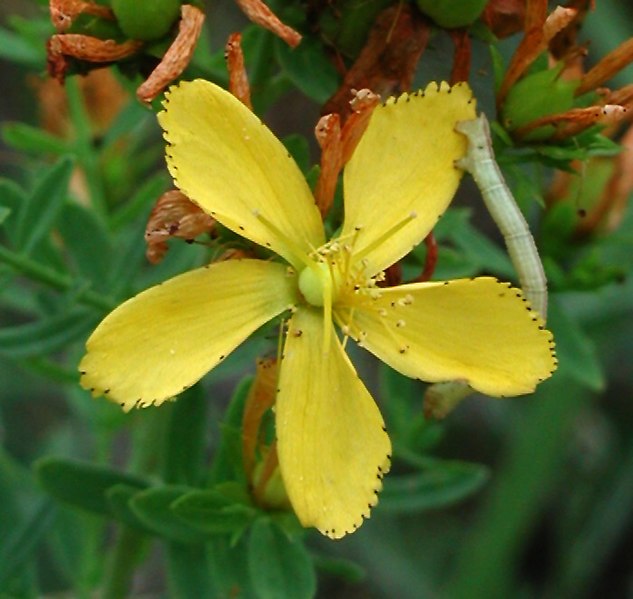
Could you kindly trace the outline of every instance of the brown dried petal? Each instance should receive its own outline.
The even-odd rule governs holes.
[[[270,31],[282,39],[292,47],[296,47],[300,42],[302,37],[297,31],[283,23],[262,0],[236,0],[237,4],[247,17],[254,23]]]
[[[466,29],[455,29],[449,30],[449,34],[455,46],[455,50],[450,78],[450,84],[453,85],[459,82],[468,81],[469,77],[472,51],[472,46],[470,38]]]
[[[110,8],[96,3],[82,0],[50,0],[49,6],[52,23],[58,32],[63,32],[67,30],[78,16],[82,14],[87,14],[109,20],[114,20],[114,14]]]
[[[542,29],[547,18],[548,0],[527,0],[526,4],[525,25],[525,30],[528,31],[532,29]]]
[[[247,74],[245,67],[244,57],[241,45],[241,33],[232,33],[229,37],[225,49],[225,57],[229,74],[229,91],[252,111],[252,106],[250,94],[250,87]]]
[[[530,4],[528,4],[528,13],[526,17],[526,33],[514,54],[499,90],[497,97],[497,104],[501,105],[511,87],[516,83],[534,61],[547,47],[552,38],[572,21],[576,14],[576,9],[558,7],[541,23],[541,5],[537,3],[536,9],[530,12]],[[529,26],[528,21],[535,25]]]
[[[190,201],[188,197],[178,190],[171,190],[161,195],[151,213],[146,226],[145,239],[147,245],[146,256],[151,263],[155,264],[161,261],[167,250],[167,240],[171,237],[191,240],[203,233],[211,231],[214,225],[215,221],[195,204]]]
[[[89,72],[78,80],[92,127],[93,135],[100,135],[110,126],[128,100],[127,94],[110,69],[106,68],[99,68]],[[67,94],[63,86],[55,79],[34,76],[29,80],[36,93],[39,105],[40,121],[44,129],[58,136],[68,138],[72,136],[72,127],[68,112]]]
[[[525,0],[490,0],[486,6],[481,17],[483,21],[497,38],[502,39],[510,36],[524,29],[525,17]]]
[[[345,122],[341,133],[342,151],[342,166],[346,164],[350,159],[353,153],[368,125],[373,111],[380,102],[380,96],[367,89],[358,90],[351,90],[355,97],[349,102],[352,112]]]
[[[252,384],[244,407],[242,423],[242,442],[244,469],[248,480],[252,480],[252,476],[256,460],[256,453],[260,445],[260,427],[263,416],[275,404],[277,384],[277,359],[258,359],[255,378]]]
[[[342,158],[343,148],[341,138],[340,118],[338,114],[329,114],[320,119],[315,129],[315,135],[321,148],[320,171],[314,194],[316,203],[322,215],[326,215],[330,208],[334,197],[338,176],[343,165]]]
[[[576,95],[581,95],[596,88],[606,82],[627,65],[633,61],[633,37],[619,46],[614,50],[605,56],[592,68],[586,73],[576,91]]]
[[[315,197],[322,216],[326,215],[330,208],[334,198],[338,176],[343,167],[350,159],[368,124],[374,109],[380,102],[380,97],[367,89],[358,91],[352,90],[354,95],[349,104],[352,112],[342,129],[340,125],[341,120],[339,114],[329,114],[320,119],[315,130],[315,135],[322,151],[319,177],[315,190]]]
[[[607,91],[603,96],[601,101],[605,104],[617,104],[630,108],[633,103],[633,84],[629,84],[617,90],[611,91]]]
[[[66,57],[71,57],[77,59],[95,63],[105,63],[117,61],[135,54],[142,47],[142,42],[129,40],[119,44],[113,40],[104,40],[81,34],[54,34],[47,43],[49,74],[63,83],[68,64]]]
[[[192,5],[185,4],[181,8],[181,17],[177,36],[165,53],[161,61],[145,81],[137,90],[136,94],[139,100],[145,103],[151,102],[166,87],[182,73],[189,64],[202,29],[205,16],[202,10]]]
[[[339,113],[344,123],[350,114],[349,95],[351,90],[368,88],[381,95],[388,95],[398,90],[409,90],[412,84],[416,66],[428,42],[431,29],[428,23],[416,9],[406,3],[386,8],[377,16],[366,43],[358,58],[346,74],[343,83],[335,94],[327,101],[322,110],[322,114]]]
[[[549,44],[549,52],[555,60],[562,60],[569,62],[569,55],[584,55],[586,52],[577,42],[578,33],[585,18],[589,10],[593,10],[594,0],[569,0],[566,4],[566,8],[571,8],[576,10],[576,15],[570,22],[553,37]]]
[[[546,116],[535,120],[516,130],[512,133],[518,137],[523,137],[538,128],[551,125],[556,127],[556,131],[551,138],[555,140],[561,140],[576,135],[585,129],[596,124],[612,124],[622,120],[627,112],[626,107],[617,105],[606,105],[602,106],[593,106],[585,108],[574,108],[562,113]]]

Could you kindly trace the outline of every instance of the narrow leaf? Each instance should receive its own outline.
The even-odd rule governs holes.
[[[247,499],[237,500],[222,492],[220,484],[216,489],[193,491],[176,500],[172,506],[173,511],[186,523],[199,530],[212,534],[229,533],[235,533],[245,528],[256,514],[256,510],[245,503]]]
[[[78,272],[86,279],[92,282],[96,289],[106,289],[105,283],[112,270],[112,248],[108,233],[103,224],[97,217],[94,212],[78,204],[68,203],[62,207],[56,226],[63,239],[64,245],[75,265]]]
[[[18,216],[20,212],[26,204],[28,199],[28,195],[20,186],[10,179],[0,178],[0,205],[3,209],[8,211],[3,220],[4,229],[11,244],[15,245],[16,233],[15,228]]]
[[[108,516],[112,514],[106,494],[109,488],[118,484],[124,484],[136,487],[140,489],[145,488],[149,485],[144,479],[103,466],[63,458],[47,457],[36,462],[35,469],[37,477],[46,491],[56,499],[78,508],[92,512]]]
[[[191,492],[192,488],[181,486],[163,486],[149,489],[134,496],[130,501],[130,508],[142,523],[156,534],[172,541],[183,543],[198,543],[205,541],[205,535],[192,528],[171,509],[172,504],[181,497]]]
[[[107,501],[111,512],[118,521],[133,529],[147,533],[153,532],[147,527],[146,527],[131,508],[130,503],[131,499],[142,490],[137,486],[121,483],[113,486],[107,489],[106,494]]]
[[[177,484],[188,484],[194,486],[202,483],[202,476],[205,456],[207,425],[207,416],[208,404],[205,393],[200,385],[195,385],[179,396],[179,401],[169,406],[171,410],[166,448],[164,474],[166,482]]]
[[[0,27],[0,57],[8,61],[22,64],[30,67],[43,68],[45,56],[43,44],[39,48],[21,36],[7,29]]]
[[[45,500],[36,508],[28,519],[18,528],[4,537],[0,553],[0,588],[6,588],[6,583],[16,574],[18,569],[30,559],[43,537],[49,530],[53,521],[54,505],[50,500]]]
[[[335,68],[327,58],[319,41],[305,37],[300,45],[293,49],[279,39],[275,40],[275,48],[278,60],[284,72],[293,83],[306,95],[320,104],[324,103],[337,89],[339,81],[339,77]]]
[[[576,381],[594,391],[601,391],[605,385],[605,376],[597,354],[594,342],[582,330],[578,322],[563,307],[555,296],[551,304],[548,326],[553,331],[556,344],[556,350],[559,361],[559,369]]]
[[[248,549],[249,573],[257,596],[261,599],[311,599],[316,591],[316,578],[313,564],[307,550],[299,540],[289,538],[267,518],[261,518],[256,521],[252,528]]]
[[[211,580],[209,562],[206,547],[203,545],[175,543],[170,543],[168,550],[167,559],[169,590],[169,596],[181,599],[190,599],[211,598],[215,597]]]
[[[478,491],[485,484],[489,477],[489,471],[485,466],[458,462],[438,462],[438,465],[418,473],[403,475],[391,475],[385,479],[385,487],[379,498],[378,509],[394,513],[416,513],[424,510],[440,508],[457,502]]]
[[[51,134],[44,130],[21,122],[6,123],[2,128],[2,139],[6,144],[14,149],[39,155],[44,154],[64,155],[72,151],[70,144],[64,139]]]
[[[67,188],[73,168],[73,162],[67,158],[63,158],[45,172],[44,176],[40,179],[20,214],[16,234],[16,249],[28,254],[43,237],[48,234],[58,216],[67,197]]]
[[[41,356],[61,349],[85,335],[95,324],[95,314],[82,310],[79,310],[43,318],[35,322],[7,327],[0,328],[0,355],[4,355],[12,359],[20,359]]]

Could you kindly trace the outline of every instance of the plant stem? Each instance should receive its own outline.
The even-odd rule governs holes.
[[[110,552],[109,562],[104,579],[105,583],[101,595],[102,599],[123,599],[129,595],[134,573],[139,563],[139,556],[143,551],[148,540],[148,536],[125,525],[120,525],[117,539]],[[158,448],[164,441],[164,432],[169,424],[170,410],[158,409],[140,413],[134,429],[135,434],[133,440],[135,451],[130,460],[128,469],[132,472],[139,472],[147,475],[160,470],[161,464],[156,458]]]
[[[90,119],[87,115],[79,86],[76,78],[70,77],[66,83],[66,91],[71,119],[75,128],[77,157],[86,174],[86,179],[90,192],[90,197],[94,211],[102,217],[106,217],[108,213],[108,208],[98,156],[93,145]]]
[[[102,591],[101,599],[121,599],[128,596],[134,571],[137,565],[137,559],[145,544],[146,536],[126,526],[121,526],[117,539],[110,556],[110,564],[105,580],[105,585]]]
[[[71,278],[29,258],[0,245],[0,262],[4,262],[28,277],[63,292],[76,288],[76,282]],[[75,296],[76,301],[82,304],[97,308],[102,311],[110,311],[118,304],[113,300],[89,289],[85,289],[77,292]]]

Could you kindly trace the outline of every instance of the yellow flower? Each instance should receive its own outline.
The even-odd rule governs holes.
[[[280,470],[292,505],[303,526],[311,526],[336,539],[357,528],[375,503],[390,462],[391,445],[378,408],[350,362],[333,324],[396,370],[430,382],[463,379],[475,389],[493,396],[529,393],[555,369],[551,336],[517,291],[491,278],[420,283],[384,288],[376,286],[384,269],[405,255],[426,236],[452,199],[462,173],[452,164],[465,153],[466,139],[453,129],[457,121],[475,118],[475,108],[468,85],[430,84],[425,91],[392,99],[377,109],[344,174],[345,222],[334,239],[326,243],[322,221],[306,182],[285,149],[260,120],[225,90],[199,79],[171,89],[158,119],[165,131],[168,167],[179,188],[217,221],[237,233],[277,253],[286,263],[249,259],[215,263],[171,279],[128,300],[104,319],[87,342],[87,354],[80,365],[82,385],[121,404],[124,409],[160,404],[191,386],[265,322],[291,309],[282,358],[275,411]]]

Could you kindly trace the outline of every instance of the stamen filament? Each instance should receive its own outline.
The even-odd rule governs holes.
[[[356,262],[361,260],[366,257],[369,253],[373,252],[377,247],[381,245],[417,217],[417,213],[413,210],[409,215],[399,222],[397,223],[382,235],[360,251],[352,255],[353,261]]]
[[[345,349],[347,342],[350,337],[351,326],[356,308],[355,306],[350,309],[349,316],[346,323],[342,318],[336,314],[333,315],[336,321],[344,335],[343,339],[342,344],[343,349]]]
[[[285,246],[291,250],[292,254],[292,260],[289,259],[293,266],[299,270],[298,266],[302,264],[306,267],[313,268],[315,263],[302,248],[298,246],[277,227],[257,210],[253,211],[254,216],[260,220]]]
[[[332,328],[332,304],[333,302],[332,277],[323,277],[323,309],[324,331],[323,341],[326,355],[329,352]]]

